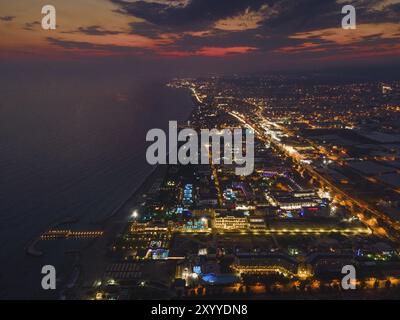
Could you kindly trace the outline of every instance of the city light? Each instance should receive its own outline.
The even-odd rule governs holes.
[[[131,218],[136,219],[139,217],[139,213],[138,210],[135,209],[135,211],[134,209],[131,215]]]

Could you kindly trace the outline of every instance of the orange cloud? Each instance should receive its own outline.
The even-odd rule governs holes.
[[[263,21],[267,18],[269,9],[268,5],[264,5],[257,11],[253,11],[248,8],[242,13],[235,16],[219,20],[215,23],[214,28],[226,31],[238,31],[249,30],[258,28]]]
[[[345,30],[340,27],[336,28],[329,28],[297,33],[296,33],[288,38],[295,39],[305,39],[303,40],[317,39],[338,44],[343,45],[354,43],[362,41],[366,38],[376,36],[382,39],[393,39],[400,38],[400,25],[393,23],[373,23],[369,24],[358,24],[357,29],[353,30]]]
[[[254,47],[242,46],[236,47],[204,47],[199,49],[195,51],[160,51],[159,54],[163,56],[174,57],[202,56],[207,57],[222,57],[233,54],[243,54],[257,50],[258,49]]]
[[[282,47],[275,50],[274,51],[274,52],[279,53],[290,53],[309,52],[319,52],[326,51],[326,49],[322,47],[318,44],[311,42],[305,42],[301,44],[296,46],[292,46]]]

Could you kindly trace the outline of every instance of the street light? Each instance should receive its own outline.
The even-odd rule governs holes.
[[[138,212],[138,210],[133,210],[131,217],[134,219],[137,219],[139,215]]]

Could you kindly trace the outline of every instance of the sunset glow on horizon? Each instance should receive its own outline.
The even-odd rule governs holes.
[[[400,37],[400,25],[394,18],[399,9],[400,1],[390,0],[379,6],[365,1],[357,6],[357,30],[343,30],[340,25],[342,17],[340,10],[343,0],[327,1],[323,4],[312,1],[300,1],[290,6],[281,1],[241,1],[232,5],[229,1],[187,0],[177,1],[155,0],[135,1],[103,0],[67,1],[56,0],[52,2],[57,11],[57,30],[42,30],[41,25],[41,8],[47,1],[32,1],[22,0],[17,2],[1,3],[0,26],[1,48],[0,58],[24,59],[24,57],[54,59],[78,59],[82,57],[102,57],[111,56],[151,57],[159,59],[196,57],[217,58],[239,55],[255,55],[257,59],[271,58],[277,61],[285,56],[294,56],[296,60],[315,61],[353,59],[349,49],[361,52],[363,56],[372,61],[383,56],[394,57],[400,53],[397,43]]]

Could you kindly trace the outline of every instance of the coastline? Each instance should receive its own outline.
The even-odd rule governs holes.
[[[128,226],[129,218],[133,209],[140,207],[141,197],[154,183],[158,178],[164,178],[169,164],[165,165],[155,165],[154,167],[144,179],[138,187],[134,190],[129,198],[124,201],[99,223],[104,231],[104,237],[93,240],[86,246],[80,250],[78,260],[69,273],[68,279],[72,277],[75,279],[73,286],[69,283],[65,284],[62,291],[74,289],[77,291],[73,298],[82,299],[85,293],[84,290],[98,279],[102,277],[105,267],[109,262],[106,256],[108,246],[113,242],[117,235],[123,232]],[[193,108],[200,105],[193,93],[189,90],[189,94],[192,102],[192,109],[185,121],[189,120],[193,113]],[[79,277],[76,276],[76,269],[79,268]]]

